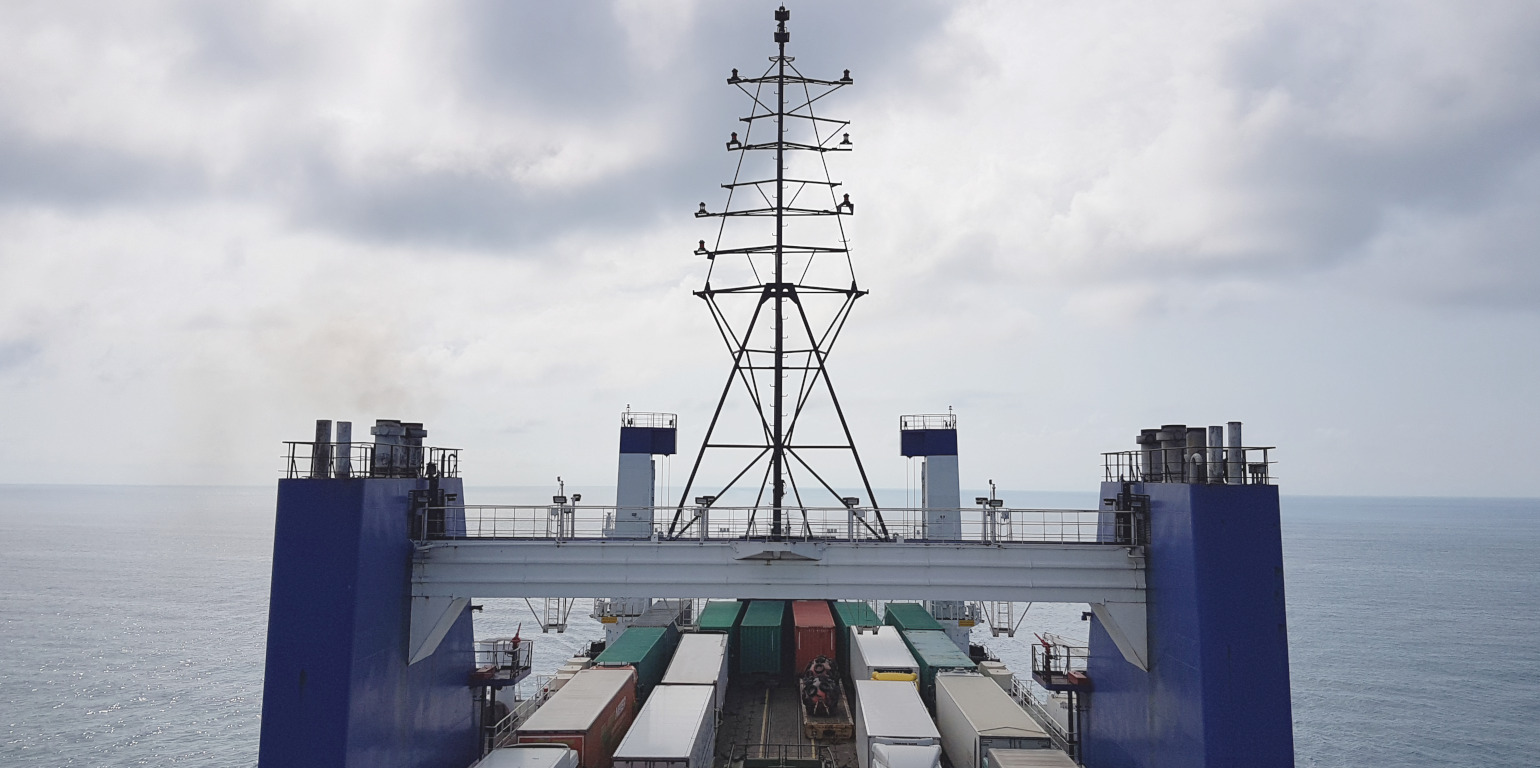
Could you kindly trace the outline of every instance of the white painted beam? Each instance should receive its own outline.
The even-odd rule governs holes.
[[[567,541],[465,540],[421,544],[414,563],[413,594],[417,597],[505,598],[510,597],[635,597],[920,599],[925,600],[1008,600],[1024,602],[1143,603],[1145,582],[1139,548],[1125,546],[1045,543],[1008,544],[799,542],[795,543],[584,540]]]

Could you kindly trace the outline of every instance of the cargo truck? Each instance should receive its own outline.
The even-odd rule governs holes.
[[[712,768],[716,737],[716,715],[713,705],[715,694],[713,687],[700,685],[659,685],[652,693],[614,753],[613,768]]]
[[[655,627],[641,627],[633,625],[625,630],[622,635],[594,660],[593,668],[633,667],[637,673],[637,699],[644,701],[654,687],[659,683],[671,660],[678,642],[679,634],[673,626]]]
[[[917,686],[919,677],[919,665],[895,627],[885,626],[870,629],[851,627],[849,672],[851,680],[871,680],[908,681]]]
[[[919,666],[919,685],[921,695],[927,706],[935,707],[935,681],[938,673],[949,671],[977,672],[977,663],[959,650],[957,646],[945,632],[940,630],[906,630],[900,633]]]
[[[613,754],[636,715],[636,672],[630,668],[618,669],[592,668],[579,672],[532,715],[517,731],[516,744],[551,743],[564,744],[578,753],[579,768],[610,768]]]
[[[990,749],[987,754],[988,763],[994,768],[1079,768],[1078,764],[1064,752],[1056,749],[1048,750],[1040,750]]]
[[[471,767],[474,768],[578,768],[579,763],[578,753],[564,744],[525,744],[494,749]]]
[[[711,686],[714,692],[713,710],[719,713],[725,702],[728,682],[728,635],[720,633],[687,633],[682,635],[674,655],[659,685],[698,685]]]
[[[943,748],[952,768],[999,768],[988,763],[987,751],[993,748],[1050,750],[1055,747],[1046,731],[992,679],[982,674],[942,672],[935,677],[935,713]]]
[[[944,630],[943,626],[919,603],[894,602],[886,604],[884,624],[897,627],[901,630]]]
[[[856,692],[855,745],[860,768],[939,768],[941,764],[940,735],[912,683],[899,681],[859,680],[853,685]]]

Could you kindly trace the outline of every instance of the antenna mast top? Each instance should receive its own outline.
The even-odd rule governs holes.
[[[771,512],[769,535],[778,538],[792,533],[786,511],[807,509],[802,490],[829,492],[833,506],[853,507],[859,500],[841,493],[830,481],[858,479],[875,511],[876,501],[825,363],[855,301],[868,292],[858,289],[843,220],[856,209],[848,193],[838,197],[825,160],[828,153],[852,150],[848,122],[815,115],[814,102],[853,82],[847,69],[837,81],[802,76],[786,53],[790,12],[783,6],[775,11],[777,54],[760,77],[742,77],[736,68],[726,81],[749,96],[753,106],[741,136],[733,131],[725,146],[738,157],[723,209],[712,213],[703,201],[695,217],[719,220],[715,241],[701,240],[694,252],[709,259],[705,286],[694,294],[705,301],[734,361],[669,529],[672,536],[683,535],[695,521],[685,520],[685,507],[707,452],[737,455],[730,465],[736,473],[713,498],[760,481],[752,506]],[[721,438],[723,412],[734,394],[747,397],[756,418],[742,429],[753,437]],[[846,478],[827,477],[830,455],[848,455],[855,472]],[[741,226],[754,217],[773,218],[773,241],[763,241],[763,229]],[[874,535],[888,538],[880,510],[873,517],[877,526],[861,521]],[[773,174],[753,168],[769,152],[773,158]],[[773,120],[774,136],[756,141],[754,129],[765,130]],[[822,409],[824,418],[806,418]]]

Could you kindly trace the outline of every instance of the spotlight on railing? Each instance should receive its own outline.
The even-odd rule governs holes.
[[[705,495],[703,496],[696,497],[694,501],[696,505],[710,507],[718,497],[711,495]]]
[[[841,500],[844,505],[848,508],[852,508],[860,504],[860,497],[843,497]]]

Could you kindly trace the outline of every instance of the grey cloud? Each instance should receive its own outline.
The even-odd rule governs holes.
[[[121,205],[140,206],[148,202],[188,199],[208,193],[210,186],[202,168],[195,162],[178,158],[146,155],[110,146],[69,139],[52,139],[29,135],[5,124],[0,115],[0,205],[43,206],[74,209]]]
[[[238,148],[236,164],[213,181],[215,159],[189,159],[180,147],[124,149],[107,136],[94,143],[0,133],[0,198],[13,205],[141,207],[200,196],[258,203],[301,224],[369,242],[402,241],[528,253],[571,230],[625,230],[670,217],[686,222],[697,201],[714,199],[730,170],[729,157],[717,149],[748,103],[722,81],[732,66],[752,71],[771,53],[772,3],[756,7],[707,5],[696,11],[685,48],[655,53],[670,64],[660,70],[640,61],[611,3],[513,4],[477,0],[443,8],[458,30],[444,54],[453,57],[444,91],[491,114],[550,115],[554,124],[604,126],[637,114],[660,123],[665,147],[636,147],[654,159],[584,183],[547,188],[520,183],[501,168],[436,170],[384,159],[360,173],[340,142],[315,115],[257,112],[252,118],[272,125]],[[219,106],[303,81],[326,41],[302,37],[300,20],[278,18],[258,7],[189,4],[163,25],[189,34],[196,43],[176,65],[173,95],[192,105]],[[809,74],[838,75],[824,60],[860,71],[898,70],[916,40],[933,32],[947,11],[939,3],[911,2],[866,14],[855,8],[793,8],[794,52],[806,52]]]
[[[36,339],[24,339],[0,341],[0,374],[6,374],[19,370],[38,356],[43,349]]]

